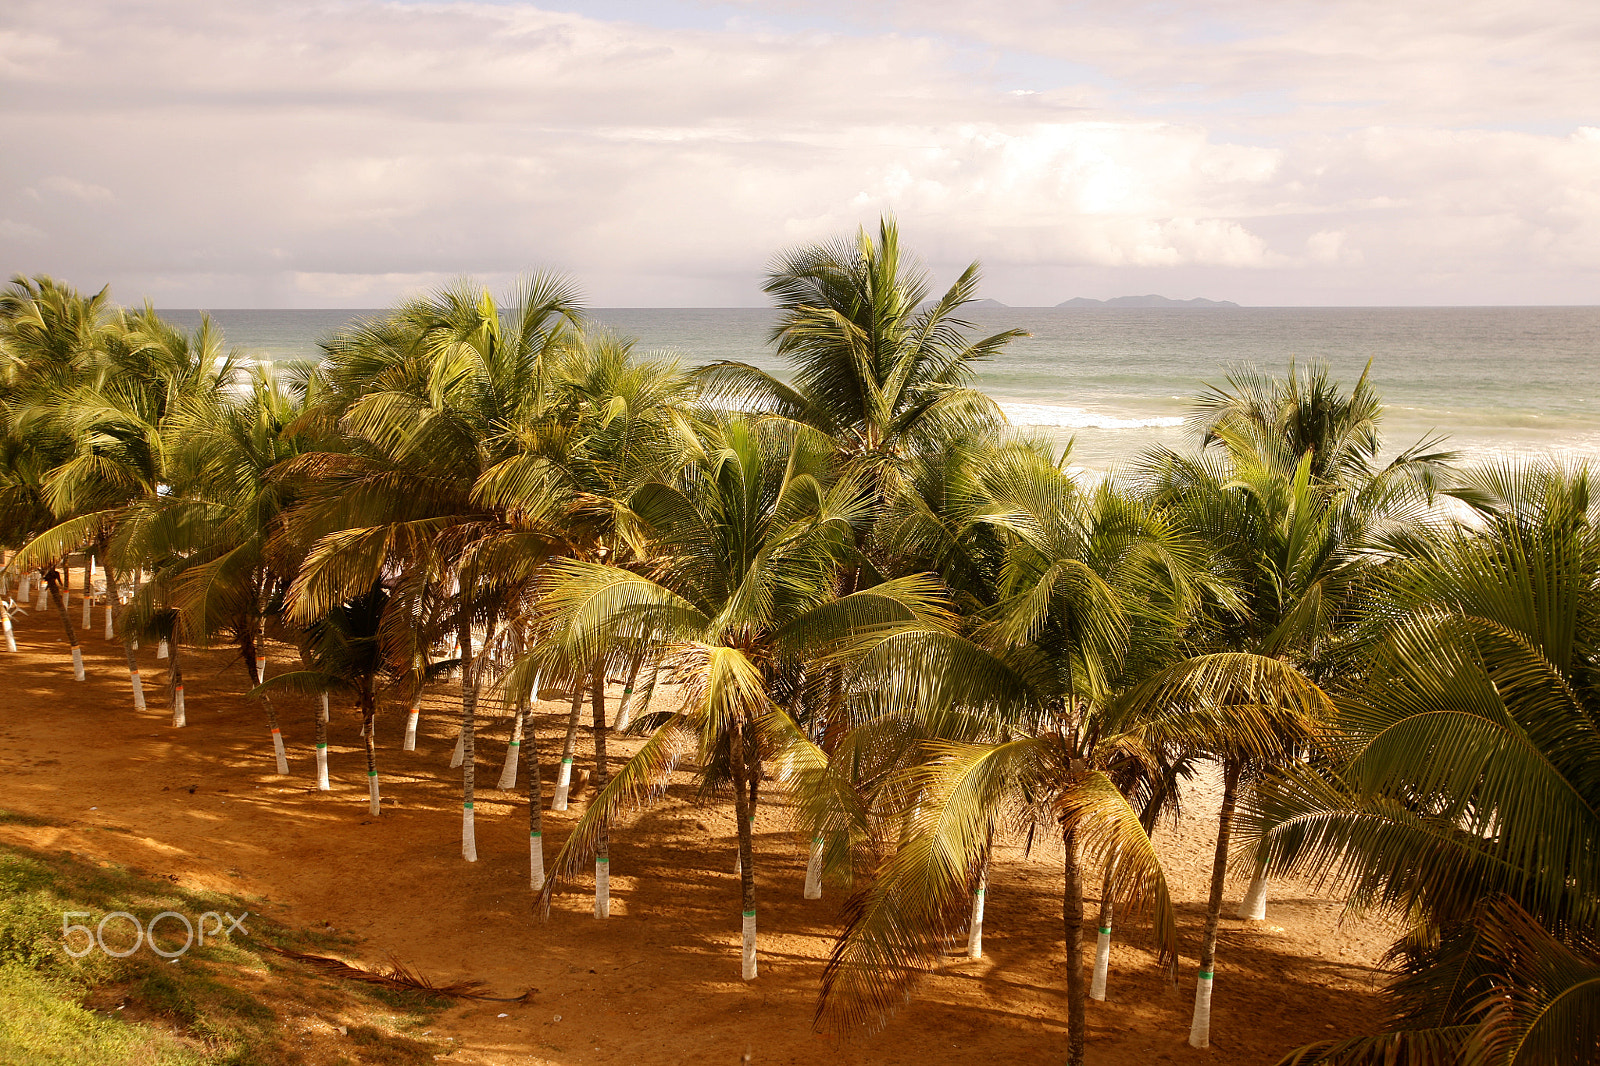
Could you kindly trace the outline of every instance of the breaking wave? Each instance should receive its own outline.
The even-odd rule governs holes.
[[[999,406],[1014,425],[1082,429],[1120,430],[1146,428],[1168,428],[1182,426],[1183,418],[1175,416],[1159,416],[1143,418],[1120,417],[1091,411],[1080,407],[1008,402],[1000,402]]]

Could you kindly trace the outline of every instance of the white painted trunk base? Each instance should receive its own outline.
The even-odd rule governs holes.
[[[462,837],[462,850],[464,859],[469,862],[476,862],[478,857],[476,848],[474,811],[472,803],[464,803],[463,812]]]
[[[39,587],[35,610],[41,612],[45,610],[47,605],[47,588],[45,584],[41,583]]]
[[[71,655],[74,671],[74,676],[75,680],[81,682],[85,680],[85,673],[81,648],[74,645],[71,649]]]
[[[186,714],[183,685],[179,684],[175,689],[173,704],[174,727],[184,727],[186,723]]]
[[[613,729],[619,733],[625,732],[631,724],[632,718],[632,703],[634,692],[632,688],[625,687],[616,718],[613,724]]]
[[[376,816],[380,815],[380,799],[379,780],[376,771],[368,771],[369,785],[369,811],[371,815]]]
[[[1210,973],[1202,973],[1198,979],[1194,1004],[1194,1009],[1189,1040],[1190,1045],[1197,1048],[1209,1047],[1209,1023],[1214,975]]]
[[[317,743],[316,750],[317,787],[321,792],[330,790],[328,771],[327,744],[323,743]]]
[[[520,747],[520,740],[512,740],[509,745],[501,775],[497,784],[498,788],[503,790],[515,788],[516,784]]]
[[[141,678],[137,669],[130,671],[130,678],[133,695],[134,706],[136,711],[142,712],[146,710],[146,701]]]
[[[822,895],[821,879],[824,845],[822,837],[816,837],[812,843],[805,876],[804,899],[820,899]]]
[[[610,918],[609,873],[609,858],[597,858],[595,864],[595,873],[596,879],[594,903],[594,916],[598,919]]]
[[[1111,941],[1111,927],[1099,927],[1094,969],[1089,994],[1090,998],[1101,1001],[1106,1000],[1106,989]]]
[[[17,651],[14,635],[13,626],[8,614],[3,618],[3,627],[8,651],[13,652]]]
[[[543,889],[546,879],[542,846],[542,833],[535,831],[530,831],[530,881],[531,887],[535,892]]]
[[[416,737],[420,713],[420,708],[414,705],[409,711],[403,744],[403,751],[415,751]]]
[[[564,811],[568,809],[568,796],[572,767],[572,758],[562,758],[559,768],[554,797],[551,810]]]
[[[986,894],[986,878],[980,882],[974,894],[969,932],[968,957],[974,959],[982,959],[982,935]]]
[[[167,659],[169,656],[169,646],[167,640],[163,639],[158,644],[156,655],[156,659]]]
[[[755,979],[757,975],[757,956],[756,952],[757,938],[756,912],[746,910],[743,914],[742,927],[742,978],[747,981]]]
[[[1257,871],[1236,913],[1239,918],[1249,920],[1262,920],[1266,918],[1268,895],[1268,881],[1263,871]]]
[[[452,756],[450,764],[450,768],[459,768],[464,763],[464,733],[460,733],[458,737]]]
[[[278,728],[271,729],[276,765],[276,770],[279,775],[287,775],[288,771],[285,749],[281,734]]]

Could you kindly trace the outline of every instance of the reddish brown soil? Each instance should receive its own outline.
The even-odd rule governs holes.
[[[526,794],[495,791],[510,720],[488,720],[478,740],[478,863],[460,858],[459,773],[447,768],[455,737],[448,685],[428,694],[416,752],[400,751],[404,708],[387,708],[379,720],[383,815],[369,818],[357,717],[346,708],[333,715],[330,793],[313,788],[311,700],[279,698],[292,773],[277,777],[263,714],[244,693],[244,671],[233,651],[184,651],[188,727],[175,730],[154,647],[138,653],[150,697],[146,713],[133,713],[122,649],[94,633],[83,638],[89,680],[75,684],[55,613],[17,615],[18,654],[0,653],[0,807],[44,818],[53,826],[0,825],[0,839],[103,859],[250,897],[285,924],[334,930],[356,938],[352,960],[381,964],[390,953],[435,980],[480,979],[504,996],[539,989],[528,1004],[479,1004],[448,1010],[433,1031],[461,1048],[448,1060],[463,1063],[763,1063],[982,1063],[1056,1061],[1065,1044],[1059,853],[1003,848],[992,874],[982,961],[952,960],[881,1033],[840,1043],[812,1032],[819,975],[838,926],[839,890],[815,902],[802,899],[804,849],[771,807],[757,829],[761,976],[747,985],[739,979],[739,903],[730,808],[696,806],[687,775],[678,775],[664,800],[612,831],[612,919],[593,919],[587,878],[559,897],[547,922],[530,912]],[[1185,1042],[1217,805],[1214,787],[1194,788],[1184,825],[1161,835],[1185,939],[1179,989],[1164,983],[1137,928],[1113,948],[1110,1002],[1090,1004],[1089,1062],[1106,1066],[1154,1062],[1270,1063],[1298,1043],[1371,1028],[1378,1011],[1376,959],[1391,935],[1380,925],[1339,922],[1341,907],[1301,886],[1276,884],[1266,923],[1232,919],[1241,886],[1231,885],[1219,948],[1211,1050],[1195,1051]],[[552,690],[538,707],[546,802],[565,721],[566,701]],[[549,859],[582,808],[582,797],[568,813],[544,813]],[[287,668],[287,648],[274,647],[273,673]],[[612,738],[613,760],[638,745]],[[586,728],[577,766],[590,762]]]

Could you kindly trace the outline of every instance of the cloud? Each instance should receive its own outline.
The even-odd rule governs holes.
[[[850,7],[796,29],[779,3],[741,5],[727,25],[648,25],[509,4],[348,2],[218,5],[189,0],[46,3],[12,0],[0,29],[0,136],[17,149],[0,158],[0,267],[55,272],[90,288],[112,279],[121,298],[192,304],[371,305],[462,272],[500,279],[540,265],[574,272],[602,305],[760,303],[759,276],[772,253],[896,211],[910,240],[941,271],[982,256],[996,297],[1015,303],[1169,288],[1250,302],[1594,301],[1600,286],[1600,133],[1571,119],[1598,74],[1582,60],[1589,9],[1552,2],[1545,22],[1483,3],[1436,4],[1083,3],[1064,22],[1058,4],[1015,2],[1000,18],[965,0]]]

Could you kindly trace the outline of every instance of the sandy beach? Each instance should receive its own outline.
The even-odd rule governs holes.
[[[1003,846],[991,877],[982,961],[951,958],[881,1032],[838,1042],[812,1031],[820,972],[839,926],[843,890],[830,886],[820,902],[801,898],[805,853],[778,805],[763,808],[757,834],[761,976],[748,984],[738,978],[739,919],[731,805],[697,806],[688,774],[678,774],[663,801],[625,820],[612,831],[612,918],[593,919],[586,878],[558,895],[548,921],[535,916],[528,887],[526,778],[516,794],[495,790],[511,720],[488,718],[478,735],[478,863],[462,862],[459,847],[459,772],[449,769],[459,703],[451,685],[429,691],[415,752],[400,751],[404,709],[386,705],[379,720],[382,816],[369,818],[358,717],[336,707],[331,728],[332,792],[314,789],[312,700],[279,698],[292,772],[275,775],[266,725],[235,652],[183,650],[189,726],[174,730],[154,647],[138,652],[150,699],[146,713],[133,712],[121,647],[94,634],[83,636],[88,681],[75,684],[55,614],[16,615],[17,652],[0,659],[8,700],[0,728],[0,807],[38,818],[43,825],[0,824],[0,840],[175,877],[183,886],[241,894],[284,925],[331,930],[354,939],[345,957],[370,966],[394,956],[435,980],[477,979],[507,997],[537,988],[527,1005],[477,1004],[446,1010],[433,1033],[458,1049],[448,1061],[467,1064],[731,1063],[915,1064],[1054,1060],[1064,1046],[1066,996],[1061,941],[1059,848]],[[1341,921],[1342,904],[1304,884],[1276,884],[1265,923],[1232,918],[1243,884],[1230,883],[1221,936],[1210,1050],[1192,1050],[1185,1041],[1218,801],[1215,788],[1201,779],[1185,795],[1183,822],[1158,834],[1179,912],[1184,955],[1177,989],[1162,979],[1142,929],[1118,929],[1107,1003],[1090,1002],[1089,1062],[1115,1066],[1167,1061],[1266,1064],[1305,1041],[1369,1030],[1380,1018],[1378,958],[1393,936],[1381,923]],[[547,689],[536,709],[547,802],[568,704],[562,693]],[[300,1016],[310,1062],[333,1061],[341,1040],[328,1019]],[[544,812],[550,860],[588,797],[580,793],[568,812]],[[272,673],[286,669],[291,648],[271,646]],[[613,767],[640,743],[612,738]],[[580,773],[592,761],[586,728],[577,753]]]

